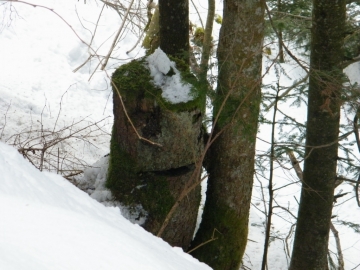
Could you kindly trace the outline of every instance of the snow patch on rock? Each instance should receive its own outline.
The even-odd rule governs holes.
[[[120,209],[122,216],[129,220],[134,224],[142,225],[146,221],[147,213],[141,205],[136,205],[132,207],[127,207],[123,205],[119,202],[115,200],[110,190],[105,187],[107,177],[107,173],[109,164],[109,155],[103,157],[95,163],[90,167],[86,168],[83,176],[78,178],[76,181],[79,188],[86,192],[94,199],[106,206],[114,207],[118,207]]]
[[[151,75],[153,79],[153,84],[158,87],[162,88],[162,97],[167,101],[173,104],[184,103],[189,102],[195,98],[191,92],[191,85],[182,81],[180,71],[176,68],[176,64],[168,58],[166,54],[159,48],[157,48],[154,53],[146,58]],[[175,73],[170,76],[169,72]]]

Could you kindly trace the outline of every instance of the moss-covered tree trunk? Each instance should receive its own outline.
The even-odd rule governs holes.
[[[202,153],[203,147],[202,120],[200,106],[203,100],[200,96],[186,103],[173,104],[167,103],[161,96],[161,89],[155,87],[151,81],[150,72],[145,66],[145,61],[141,59],[122,66],[113,74],[114,126],[111,140],[110,163],[107,182],[107,186],[118,201],[128,208],[132,215],[136,214],[138,219],[145,217],[146,221],[142,226],[152,233],[157,234],[168,213],[183,190],[199,179],[193,176],[196,162]],[[179,205],[161,237],[172,245],[181,247],[186,250],[191,242],[196,222],[200,198],[200,190],[196,187]],[[124,107],[118,94],[119,89],[127,114],[124,112]],[[140,139],[139,135],[145,139]]]
[[[211,146],[210,150],[208,170],[209,174],[207,196],[202,223],[193,243],[192,248],[205,242],[213,237],[217,239],[195,250],[192,255],[216,269],[238,269],[246,246],[248,231],[248,222],[254,170],[255,143],[256,139],[261,91],[262,50],[264,27],[264,1],[256,0],[249,1],[243,0],[229,0],[224,2],[223,19],[220,35],[218,51],[219,71],[218,86],[214,110],[214,119],[217,119],[213,136],[220,134]]]
[[[307,127],[305,160],[304,165],[303,182],[294,243],[290,268],[292,270],[328,269],[327,257],[328,249],[328,241],[333,200],[334,187],[336,176],[340,111],[342,80],[342,73],[341,66],[345,19],[345,0],[334,1],[322,0],[314,0],[313,5],[313,18],[311,48],[309,93],[308,98],[308,106]]]
[[[194,99],[189,101],[174,104],[164,99],[160,88],[153,85],[149,70],[145,66],[146,59],[140,59],[120,67],[113,75],[114,124],[111,141],[110,164],[107,183],[116,199],[140,217],[146,217],[143,227],[156,235],[162,230],[161,237],[170,244],[187,250],[191,241],[196,223],[200,197],[200,187],[196,188],[187,194],[186,198],[180,202],[164,231],[162,225],[170,210],[177,200],[182,192],[199,180],[199,173],[194,173],[197,169],[195,164],[199,159],[203,149],[202,115],[205,99],[194,87]],[[177,68],[182,71],[182,76],[185,81],[197,83],[195,77],[190,74],[188,64],[189,31],[188,10],[188,1],[163,1],[159,0],[160,48],[168,55],[173,57],[177,64]],[[170,77],[175,75],[173,69],[161,76]],[[156,49],[150,46],[150,52]]]
[[[189,61],[189,7],[188,0],[159,0],[159,11],[160,15],[159,19],[160,31],[160,48],[166,53],[172,56],[183,59],[187,64]]]

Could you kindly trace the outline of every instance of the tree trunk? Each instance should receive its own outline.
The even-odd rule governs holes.
[[[196,188],[187,194],[186,199],[181,201],[164,230],[162,226],[170,210],[184,190],[199,180],[199,174],[193,174],[196,169],[195,165],[202,153],[203,147],[202,113],[205,102],[204,96],[195,90],[195,99],[185,103],[172,104],[164,100],[161,96],[161,90],[153,85],[149,70],[144,67],[144,59],[139,59],[121,67],[113,74],[114,108],[114,123],[111,143],[110,162],[107,185],[111,190],[116,199],[141,218],[146,217],[143,227],[156,235],[161,231],[161,237],[173,246],[180,246],[186,251],[191,241],[196,223],[200,197],[200,187]],[[197,84],[195,77],[189,72],[188,63],[189,36],[188,1],[163,1],[159,0],[160,47],[168,55],[173,56],[178,68],[182,70],[182,78]],[[171,71],[164,75],[170,77],[174,75]],[[120,99],[120,91],[123,99]]]
[[[342,81],[342,72],[340,64],[342,57],[342,48],[344,35],[345,15],[345,0],[334,1],[322,0],[313,0],[313,17],[310,68],[306,145],[303,182],[294,243],[290,268],[292,270],[328,269],[327,258],[330,223],[333,201],[333,195],[336,176],[339,125]]]
[[[220,135],[211,146],[209,155],[210,159],[208,170],[209,174],[207,196],[202,223],[193,243],[192,248],[207,241],[213,237],[214,241],[200,247],[193,252],[193,256],[206,263],[215,269],[238,269],[244,252],[247,240],[249,211],[253,180],[255,148],[260,99],[263,33],[264,27],[264,1],[229,0],[224,2],[223,19],[220,35],[218,51],[219,71],[218,86],[214,108],[214,118],[216,122],[213,136]]]
[[[283,34],[282,27],[279,27],[278,30],[278,39],[279,61],[280,63],[284,63],[285,62],[284,58],[283,41]],[[278,11],[282,12],[281,1],[282,0],[277,0],[277,7]]]
[[[145,66],[144,60],[140,59],[131,62],[118,68],[113,75],[114,124],[111,141],[110,158],[107,185],[116,199],[123,205],[128,208],[129,212],[139,220],[145,217],[145,223],[141,225],[153,234],[157,234],[168,213],[183,190],[199,180],[193,176],[196,161],[200,158],[203,149],[202,120],[200,106],[203,102],[203,98],[199,96],[188,103],[168,104],[161,98],[161,90],[152,84],[149,70]],[[179,246],[186,250],[191,242],[196,222],[200,198],[200,188],[198,187],[187,195],[186,199],[181,202],[161,236],[166,241],[174,246]],[[121,100],[117,91],[121,91]],[[139,134],[143,139],[139,138]]]
[[[208,0],[208,10],[206,24],[204,31],[204,36],[202,49],[202,53],[200,62],[200,66],[199,79],[201,83],[208,84],[207,77],[209,62],[211,52],[212,42],[212,38],[213,24],[215,16],[215,0]]]
[[[159,11],[160,15],[159,19],[160,27],[160,47],[166,54],[182,59],[187,63],[189,63],[189,7],[188,0],[159,0]]]

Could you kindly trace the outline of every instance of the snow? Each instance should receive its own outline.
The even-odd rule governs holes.
[[[134,224],[142,225],[146,221],[147,213],[142,207],[141,205],[132,206],[130,209],[114,199],[112,195],[110,190],[105,187],[106,180],[109,163],[109,155],[103,157],[91,166],[85,169],[83,176],[75,178],[76,186],[88,193],[90,197],[96,200],[106,206],[118,207],[120,210],[123,217],[130,221]]]
[[[88,57],[87,48],[61,19],[48,10],[38,7],[36,8],[18,3],[13,3],[11,16],[8,12],[2,12],[4,19],[13,18],[10,22],[0,29],[0,56],[1,60],[0,69],[1,78],[0,83],[0,118],[1,140],[11,143],[10,136],[23,132],[29,128],[40,129],[40,122],[44,128],[52,129],[59,129],[78,121],[83,120],[76,128],[81,128],[105,118],[101,124],[104,134],[111,132],[112,118],[112,102],[107,101],[110,94],[110,88],[105,75],[97,72],[93,75],[92,80],[88,81],[96,61],[91,61],[76,73],[72,71],[85,61]],[[92,21],[97,18],[100,9],[94,5],[74,4],[74,1],[53,1],[32,1],[33,3],[42,4],[50,8],[62,16],[84,40],[88,40],[91,36],[87,30],[82,27],[76,14],[75,8],[84,25],[92,29]],[[72,143],[72,148],[66,148],[67,155],[73,155],[89,164],[93,163],[108,152],[109,139],[108,135],[101,136],[98,132],[96,145],[79,140]],[[108,25],[117,25],[119,21],[110,10],[105,10],[94,43],[97,44],[116,28],[111,29]],[[105,53],[106,44],[99,48],[99,53]],[[9,4],[2,4],[1,9],[9,8]],[[60,119],[56,122],[58,114]]]
[[[110,59],[106,72],[96,72],[92,75],[94,68],[98,63],[94,60],[89,62],[77,72],[72,72],[87,59],[88,55],[86,46],[80,42],[69,26],[50,11],[14,2],[11,10],[8,4],[1,3],[0,8],[5,20],[0,29],[0,129],[1,141],[13,144],[21,138],[13,134],[27,134],[42,129],[56,131],[80,121],[79,126],[73,126],[69,129],[78,129],[106,118],[99,125],[102,130],[88,135],[89,129],[81,137],[73,138],[56,145],[67,156],[73,155],[75,160],[88,164],[96,163],[84,173],[93,186],[91,197],[58,175],[47,172],[40,172],[28,162],[12,147],[0,143],[0,255],[0,269],[27,269],[31,270],[50,269],[165,269],[211,269],[177,248],[172,248],[168,244],[125,219],[126,211],[117,207],[107,207],[92,198],[104,201],[112,200],[110,195],[103,185],[104,177],[106,173],[106,158],[94,163],[109,152],[109,142],[112,123],[112,106],[108,75],[120,64],[128,61],[129,56],[124,53],[133,46],[137,39],[130,33],[126,33],[126,41],[121,39],[113,55],[117,60]],[[89,41],[101,8],[92,0],[85,5],[81,1],[31,1],[52,8],[66,20],[83,40]],[[93,44],[100,54],[106,54],[115,31],[120,24],[119,16],[111,9],[104,9]],[[138,49],[130,54],[135,57],[142,51]]]
[[[162,90],[162,97],[169,102],[174,104],[181,103],[185,103],[189,101],[193,100],[194,97],[191,92],[191,85],[185,82],[182,82],[180,71],[176,67],[175,63],[169,59],[165,53],[158,47],[154,52],[146,58],[150,72],[151,76],[152,76],[154,85],[160,87]],[[174,74],[172,75],[167,75],[171,70]]]
[[[210,269],[209,267],[186,254],[179,248],[172,248],[167,243],[147,232],[138,225],[134,225],[124,218],[117,207],[106,207],[94,200],[85,193],[58,175],[46,172],[40,172],[29,163],[13,148],[0,142],[0,170],[2,174],[0,181],[0,269],[84,269],[88,270],[93,269],[152,269],[156,270],[185,269]]]

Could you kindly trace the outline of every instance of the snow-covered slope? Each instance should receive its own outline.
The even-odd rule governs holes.
[[[0,142],[0,255],[0,269],[26,269],[30,270],[53,269],[69,269],[80,270],[103,269],[107,270],[116,269],[137,270],[141,269],[168,270],[172,269],[187,270],[211,269],[209,267],[186,254],[179,248],[173,248],[163,241],[147,232],[139,226],[131,223],[122,217],[118,208],[105,207],[71,184],[58,175],[39,171],[29,163],[13,148]]]

